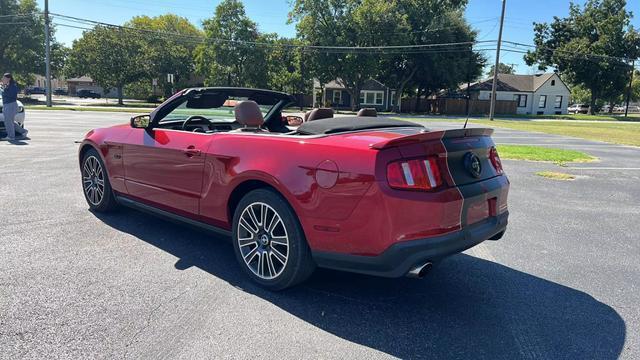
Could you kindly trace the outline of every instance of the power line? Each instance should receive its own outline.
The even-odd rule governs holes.
[[[471,48],[467,45],[463,46],[453,46],[441,47],[433,46],[428,48],[408,49],[403,48],[377,49],[373,51],[366,49],[351,48],[347,49],[337,47],[329,48],[309,47],[302,45],[298,48],[305,53],[332,55],[339,54],[350,54],[373,55],[383,56],[388,55],[429,54],[461,53],[489,51],[494,51],[495,48],[482,47],[487,45],[491,46],[491,44],[484,44],[479,47]],[[93,28],[55,22],[55,25],[83,30],[90,30]],[[204,39],[197,40],[193,39],[180,39],[181,43],[200,44],[204,43]],[[271,49],[288,44],[269,44]],[[136,33],[139,35],[150,35],[146,33]],[[439,45],[437,44],[429,44],[432,45]]]
[[[506,41],[505,39],[504,43],[506,43],[518,46],[524,46],[524,47],[540,49],[547,50],[555,52],[564,52],[576,55],[592,57],[596,57],[606,59],[610,59],[622,61],[626,61],[629,62],[635,59],[630,58],[596,54],[588,53],[579,53],[572,51],[546,47],[547,46],[538,46],[530,44],[518,43],[520,42]]]
[[[465,46],[490,43],[495,42],[494,40],[478,41],[455,42],[432,44],[398,45],[376,46],[333,46],[313,45],[293,44],[271,43],[252,41],[234,40],[214,38],[208,38],[201,36],[137,28],[127,26],[111,24],[87,19],[52,13],[53,16],[65,20],[90,25],[97,25],[128,30],[145,33],[166,36],[172,36],[184,39],[190,39],[199,41],[218,42],[243,45],[273,47],[300,48],[304,50],[337,51],[380,51],[407,50],[428,49],[440,47],[446,47]],[[57,23],[57,25],[71,27],[72,25],[61,24]]]

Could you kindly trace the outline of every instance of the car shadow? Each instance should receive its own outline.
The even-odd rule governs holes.
[[[182,270],[195,266],[247,292],[264,299],[308,323],[343,339],[401,358],[479,358],[502,359],[525,358],[617,359],[621,353],[626,333],[624,321],[614,309],[583,292],[489,261],[464,254],[460,254],[443,261],[423,280],[404,279],[386,279],[319,269],[306,284],[281,292],[269,292],[253,284],[236,263],[231,243],[217,236],[172,223],[166,220],[131,210],[122,210],[115,214],[94,214],[107,225],[131,235],[177,257],[176,270]]]

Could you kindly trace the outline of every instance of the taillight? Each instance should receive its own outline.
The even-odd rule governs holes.
[[[430,190],[436,188],[442,184],[442,178],[435,157],[424,159],[417,159],[396,161],[388,164],[387,169],[387,179],[390,187],[398,189]]]
[[[496,148],[492,146],[489,152],[489,157],[492,164],[498,174],[503,174],[503,169],[501,161]]]

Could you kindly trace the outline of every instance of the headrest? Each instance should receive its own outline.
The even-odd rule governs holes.
[[[357,114],[358,117],[377,117],[377,110],[374,108],[363,108],[359,110]]]
[[[306,120],[307,121],[312,121],[321,119],[332,118],[334,117],[334,113],[333,109],[329,108],[316,108],[311,111],[308,116]]]
[[[249,127],[260,127],[264,122],[263,116],[257,103],[253,101],[241,101],[236,104],[234,109],[236,121],[242,125]]]

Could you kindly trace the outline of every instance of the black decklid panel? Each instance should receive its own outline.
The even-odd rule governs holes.
[[[363,130],[386,128],[409,127],[417,127],[422,128],[423,126],[415,123],[387,118],[363,117],[337,117],[335,118],[323,119],[307,122],[298,127],[297,132],[303,135],[315,135],[339,133],[343,132]]]

